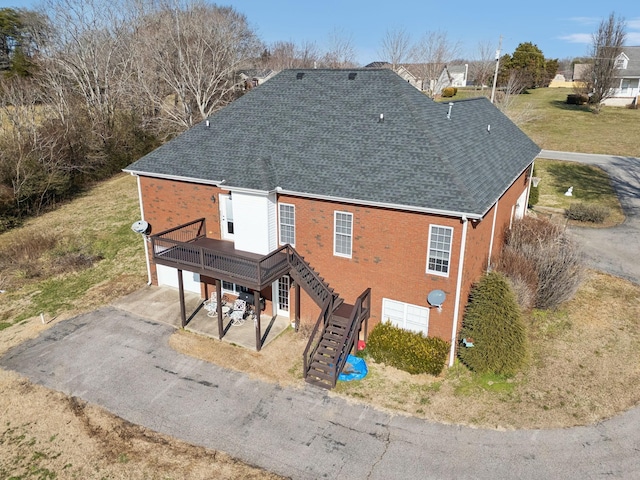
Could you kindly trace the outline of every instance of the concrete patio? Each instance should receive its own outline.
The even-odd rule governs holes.
[[[180,328],[180,304],[178,290],[170,287],[147,286],[112,303],[114,307],[150,320]],[[185,330],[219,340],[219,334],[217,317],[209,317],[206,310],[202,306],[203,299],[197,294],[185,292],[185,301],[187,316],[187,323]],[[222,341],[256,351],[256,327],[255,322],[248,319],[241,325],[233,326],[229,318],[223,318],[224,334]],[[264,348],[290,325],[290,319],[279,316],[272,317],[263,313],[261,319],[262,348]]]

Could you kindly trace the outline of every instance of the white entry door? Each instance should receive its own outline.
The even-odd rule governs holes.
[[[219,194],[219,203],[222,239],[227,240],[234,240],[234,223],[232,199],[231,194]]]
[[[272,287],[274,295],[275,314],[281,316],[286,317],[290,317],[290,306],[289,299],[290,281],[289,277],[285,275],[277,281],[273,283]]]

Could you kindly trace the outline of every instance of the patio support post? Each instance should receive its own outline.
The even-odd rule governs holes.
[[[262,341],[261,336],[261,325],[260,318],[261,314],[260,305],[260,292],[253,290],[254,302],[254,311],[256,316],[255,319],[256,343],[256,350],[259,351],[261,350],[261,345]]]
[[[215,279],[216,292],[217,304],[217,311],[218,325],[219,339],[221,340],[223,336],[224,328],[223,329],[222,307],[221,300],[222,296],[221,291],[221,282],[219,279]]]
[[[300,324],[300,286],[298,282],[296,282],[295,285],[295,331],[298,332]]]
[[[186,310],[185,305],[184,290],[182,270],[178,268],[177,272],[178,276],[178,282],[180,302],[181,320],[181,326],[183,329],[186,325]]]

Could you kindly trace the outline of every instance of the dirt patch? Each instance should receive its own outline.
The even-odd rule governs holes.
[[[124,421],[100,408],[77,399],[31,384],[14,373],[0,370],[0,399],[2,423],[0,427],[0,478],[29,478],[138,479],[161,478],[217,479],[239,478],[256,479],[275,479],[282,478],[257,468],[243,464],[223,453],[191,445]]]

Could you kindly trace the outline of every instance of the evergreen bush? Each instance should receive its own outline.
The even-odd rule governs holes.
[[[447,87],[442,90],[442,97],[453,97],[455,94],[456,93],[454,87]]]
[[[461,345],[457,353],[462,362],[475,372],[508,375],[514,374],[524,366],[527,356],[527,341],[525,325],[521,317],[521,313],[513,293],[505,277],[497,272],[491,272],[484,275],[472,289],[463,319],[463,326],[460,333]],[[472,342],[473,346],[465,347],[462,343],[462,338]]]
[[[531,185],[529,197],[529,201],[528,203],[530,207],[531,207],[537,204],[539,200],[539,188],[532,185]]]
[[[389,365],[412,374],[426,373],[438,376],[444,367],[449,347],[449,343],[441,339],[433,337],[427,337],[420,333],[411,332],[394,326],[389,321],[379,324],[374,328],[369,336],[366,350],[371,357],[377,362]]]

